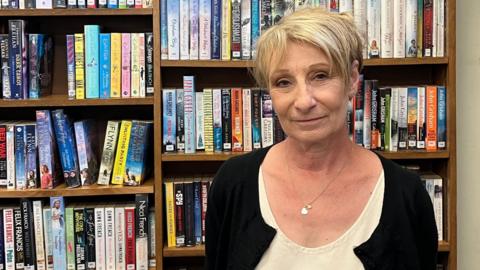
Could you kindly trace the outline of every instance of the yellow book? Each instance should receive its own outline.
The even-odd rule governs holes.
[[[121,33],[111,33],[111,98],[121,98],[121,89]]]
[[[123,184],[126,173],[125,171],[126,167],[126,162],[127,156],[130,137],[132,124],[132,121],[128,120],[122,120],[119,134],[118,143],[115,159],[113,172],[112,179],[112,184]]]
[[[75,83],[76,95],[76,99],[85,99],[85,81],[84,58],[84,37],[83,33],[74,33],[75,47]]]
[[[214,152],[213,129],[213,90],[210,88],[203,90],[203,102],[204,124],[204,138],[205,152]]]
[[[173,182],[166,182],[164,183],[165,187],[165,198],[167,225],[167,246],[170,247],[175,247],[176,245],[176,240],[175,219],[174,210],[175,206],[174,201],[174,195]]]
[[[132,33],[131,36],[131,97],[140,97],[140,79],[139,58],[140,58],[139,53],[139,34],[137,33]]]
[[[224,60],[230,60],[231,58],[231,4],[231,0],[222,0],[222,20],[221,18],[222,23],[221,36],[222,36],[221,43],[221,59]]]

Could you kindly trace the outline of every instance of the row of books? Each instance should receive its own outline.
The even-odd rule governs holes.
[[[96,98],[133,98],[153,96],[154,90],[153,33],[100,33],[100,25],[84,25],[84,32],[66,36],[67,60],[67,76],[68,98],[73,99]]]
[[[363,58],[372,58],[443,57],[445,53],[445,0],[384,0],[344,0],[339,3],[335,0],[306,1],[298,0],[269,1],[251,0],[161,0],[161,60],[202,60],[219,59],[223,60],[240,59],[247,60],[256,58],[256,43],[261,32],[276,24],[284,17],[292,13],[297,9],[308,7],[323,7],[331,12],[349,12],[353,14],[355,23],[365,41],[363,53]]]
[[[9,34],[0,34],[1,71],[0,76],[0,97],[7,99],[23,99],[30,98],[34,99],[51,93],[53,74],[53,40],[51,36],[40,34],[27,34],[25,30],[26,22],[23,20],[9,20],[8,23]]]
[[[392,87],[379,87],[377,80],[363,80],[363,74],[356,95],[350,103],[347,118],[347,125],[351,139],[357,144],[369,149],[377,150],[394,151],[410,149],[424,149],[428,151],[434,151],[446,148],[447,125],[446,120],[447,113],[446,108],[446,87],[430,85],[424,86]]]
[[[0,9],[37,9],[68,8],[110,8],[114,9],[121,8],[119,9],[132,8],[153,8],[153,0],[0,0]]]
[[[58,109],[51,112],[47,110],[40,110],[36,112],[36,122],[20,121],[0,122],[0,186],[10,189],[26,189],[35,188],[50,189],[65,181],[67,187],[76,187],[96,183],[108,185],[111,178],[113,184],[140,185],[148,174],[151,168],[149,163],[151,152],[149,148],[153,130],[151,121],[128,120],[120,121],[108,121],[102,155],[100,160],[100,148],[98,144],[97,123],[90,119],[72,122],[62,109]]]
[[[194,153],[198,151],[212,152],[227,151],[241,152],[266,147],[283,140],[285,136],[277,117],[273,110],[271,98],[267,92],[257,88],[214,88],[206,88],[199,92],[195,92],[193,85],[193,76],[184,76],[184,89],[163,89],[163,152],[177,152]]]
[[[141,269],[145,270],[155,265],[155,226],[154,209],[149,207],[148,195],[143,194],[137,194],[134,202],[116,204],[112,203],[104,204],[70,204],[65,206],[63,197],[51,197],[48,204],[41,200],[21,199],[19,205],[5,206],[0,209],[0,269],[12,270],[19,269],[50,269],[57,270],[94,269],[98,270],[115,269]]]
[[[207,209],[207,197],[210,185],[214,177],[208,176],[192,176],[188,177],[166,177],[164,182],[165,192],[165,211],[167,238],[167,247],[176,247],[193,246],[205,243],[205,217]]]

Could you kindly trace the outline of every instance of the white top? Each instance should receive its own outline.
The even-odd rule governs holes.
[[[277,233],[255,269],[258,270],[283,270],[300,269],[304,270],[315,269],[324,269],[347,270],[364,269],[362,263],[354,253],[353,249],[368,240],[379,223],[383,204],[384,192],[384,172],[382,171],[373,192],[361,214],[351,227],[342,235],[334,241],[319,247],[311,248],[301,246],[288,238],[279,228],[271,211],[266,192],[262,174],[262,169],[260,166],[259,175],[259,198],[261,213],[263,218],[268,225],[276,229]]]

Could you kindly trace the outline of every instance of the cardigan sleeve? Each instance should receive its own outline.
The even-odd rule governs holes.
[[[437,262],[438,240],[438,235],[432,203],[430,197],[420,181],[417,181],[418,185],[416,190],[415,199],[417,214],[416,218],[418,222],[416,236],[421,269],[430,270],[435,270]]]

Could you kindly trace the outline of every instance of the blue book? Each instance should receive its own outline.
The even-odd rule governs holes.
[[[118,8],[118,0],[108,0],[108,6],[106,7],[114,9]]]
[[[446,129],[446,116],[447,118],[446,111],[446,90],[445,86],[438,86],[437,89],[437,111],[438,115],[437,116],[437,137],[438,145],[437,145],[439,149],[445,149],[446,147],[447,132]]]
[[[43,34],[29,34],[29,41],[28,45],[29,51],[29,91],[29,98],[34,99],[38,99],[39,97],[40,88],[39,67],[39,55],[38,55],[40,43],[43,43]]]
[[[53,262],[54,270],[63,270],[67,269],[66,260],[66,255],[65,218],[65,213],[64,202],[63,197],[50,197],[51,217],[51,231],[53,243]],[[50,222],[44,222],[47,224]]]
[[[111,74],[110,70],[111,62],[110,50],[111,40],[111,35],[108,33],[101,33],[100,36],[100,98],[110,98],[110,88]]]
[[[201,218],[202,214],[201,199],[201,182],[196,180],[193,183],[193,201],[194,223],[194,229],[195,243],[197,244],[201,244],[202,242],[202,222]]]
[[[221,17],[222,19],[221,11],[222,5],[221,0],[212,0],[212,13],[211,36],[211,41],[212,53],[211,58],[214,59],[220,59],[221,57]]]
[[[54,128],[58,147],[60,156],[60,160],[62,165],[64,178],[66,183],[67,187],[77,187],[81,185],[79,174],[78,166],[77,153],[75,145],[75,140],[74,136],[73,127],[68,117],[64,114],[63,109],[57,109],[52,112],[53,116]]]
[[[85,41],[85,67],[86,77],[85,75],[86,83],[86,98],[99,98],[99,35],[100,29],[99,25],[85,25],[84,29]]]
[[[26,182],[27,188],[37,188],[39,183],[37,173],[37,148],[36,131],[36,127],[35,123],[25,124],[26,159]]]
[[[195,139],[196,137],[196,131],[195,133],[196,126],[195,124],[196,118],[195,114],[196,110],[195,105],[196,101],[195,92],[195,81],[194,76],[184,76],[183,82],[184,96],[184,117],[185,139],[185,153],[195,153],[196,149]]]
[[[21,99],[25,98],[23,91],[23,70],[22,63],[23,65],[22,56],[23,41],[24,29],[24,20],[9,20],[9,53],[10,51],[9,59],[10,67],[11,99]]]
[[[15,125],[15,171],[16,185],[17,189],[26,189],[26,159],[25,136],[25,126],[20,124],[21,125]]]
[[[163,99],[162,97],[163,105],[163,146],[164,152],[172,152],[176,150],[176,106],[176,89],[165,89],[161,92],[163,92]]]
[[[168,40],[167,13],[167,0],[160,0],[160,6],[161,4],[160,11],[160,16],[161,46],[161,59],[164,60],[168,60]]]
[[[41,184],[41,189],[50,189],[56,186],[60,183],[61,178],[60,174],[56,143],[50,112],[49,110],[38,110],[36,113],[38,156]]]
[[[253,90],[252,91],[252,110],[251,108],[252,114],[252,139],[253,149],[257,149],[261,148],[262,139],[261,134],[261,90],[257,89]]]
[[[90,119],[75,122],[74,125],[76,144],[78,156],[78,160],[80,173],[80,177],[82,185],[90,185],[95,183],[98,177],[98,159],[97,155],[98,151],[98,140],[96,130],[96,122]]]
[[[252,59],[256,59],[256,46],[258,39],[260,35],[260,14],[259,16],[260,9],[260,5],[259,0],[251,0],[251,43]]]
[[[149,170],[151,166],[149,166],[150,159],[149,155],[150,153],[149,149],[151,148],[151,139],[154,136],[151,136],[153,122],[149,121],[143,121],[133,120],[132,123],[131,131],[128,149],[126,163],[126,173],[128,178],[124,184],[127,185],[138,185],[142,184],[144,180],[147,176]]]
[[[213,129],[214,147],[214,151],[219,152],[223,151],[222,123],[222,108],[221,110],[222,102],[221,89],[213,89]]]

